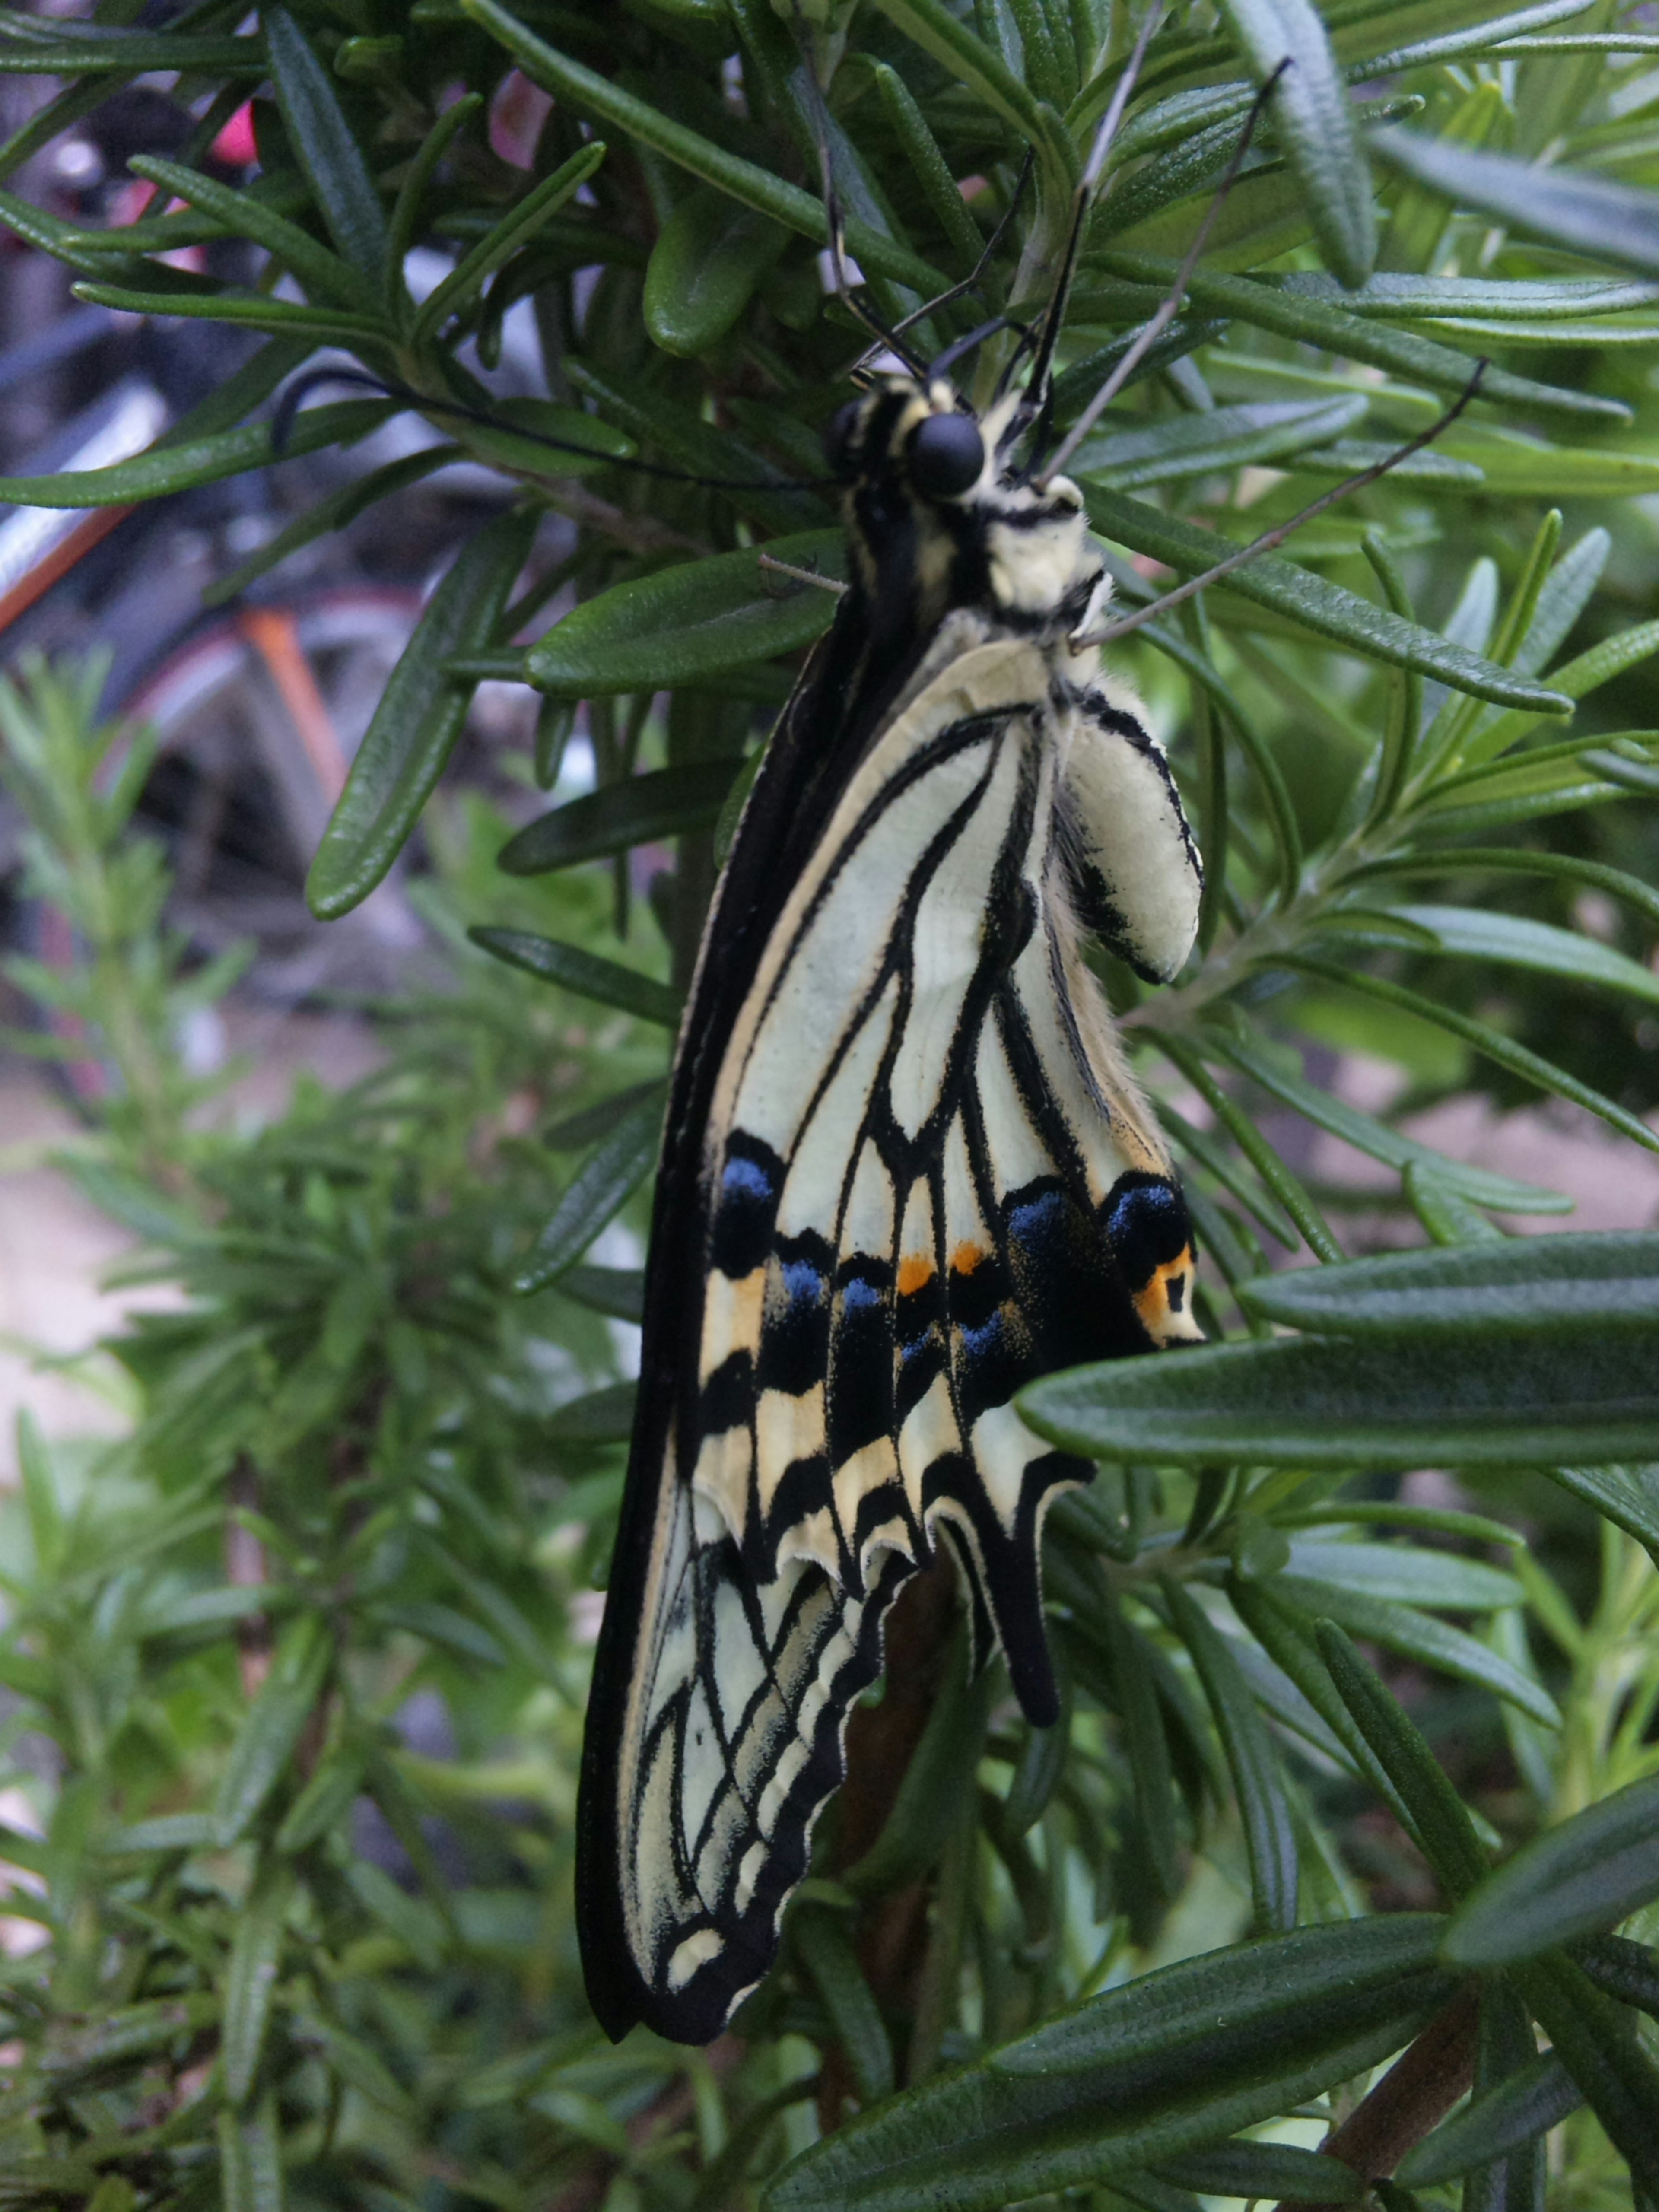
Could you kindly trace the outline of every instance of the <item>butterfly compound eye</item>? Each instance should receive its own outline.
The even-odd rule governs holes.
[[[916,489],[929,497],[946,499],[962,496],[977,482],[984,464],[984,446],[977,424],[967,415],[955,413],[930,416],[921,424],[911,441],[908,457],[910,476]]]

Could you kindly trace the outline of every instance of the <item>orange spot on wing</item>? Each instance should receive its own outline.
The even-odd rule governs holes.
[[[951,1255],[951,1268],[953,1273],[965,1275],[971,1274],[988,1255],[985,1249],[965,1238],[956,1245]]]
[[[898,1267],[896,1282],[898,1294],[902,1297],[914,1294],[925,1287],[933,1276],[934,1269],[933,1261],[925,1255],[906,1255],[902,1258]]]

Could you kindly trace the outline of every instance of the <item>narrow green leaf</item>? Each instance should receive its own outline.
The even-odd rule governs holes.
[[[81,283],[72,287],[76,298],[134,315],[175,316],[219,322],[280,336],[309,334],[317,341],[368,349],[386,340],[385,326],[376,319],[336,309],[294,303],[260,294],[231,289],[137,291],[96,283]]]
[[[1292,1573],[1279,1577],[1274,1587],[1286,1600],[1311,1615],[1325,1617],[1355,1635],[1414,1660],[1431,1670],[1484,1687],[1545,1726],[1559,1728],[1562,1718],[1553,1700],[1532,1676],[1508,1662],[1486,1644],[1411,1605],[1382,1599],[1332,1581],[1314,1579]]]
[[[1264,84],[1284,60],[1291,63],[1272,94],[1276,135],[1305,196],[1322,259],[1346,288],[1362,285],[1372,272],[1377,245],[1371,183],[1363,147],[1355,131],[1346,83],[1328,44],[1323,22],[1310,0],[1222,0],[1223,11],[1257,84]]]
[[[1356,1772],[1364,1776],[1403,1825],[1407,1822],[1404,1804],[1336,1690],[1316,1645],[1314,1619],[1290,1602],[1274,1577],[1249,1580],[1236,1571],[1228,1577],[1228,1595],[1233,1608],[1267,1657],[1305,1700],[1345,1753]]]
[[[1526,1844],[1468,1899],[1447,1932],[1445,1955],[1454,1962],[1485,1969],[1532,1959],[1576,1937],[1613,1929],[1659,1894],[1659,1775],[1627,1786]]]
[[[1169,1738],[1146,1638],[1125,1617],[1115,1593],[1109,1590],[1097,1612],[1109,1661],[1111,1690],[1125,1729],[1134,1804],[1142,1834],[1148,1872],[1167,1897],[1175,1888],[1179,1861],[1173,1777]]]
[[[1179,1583],[1167,1577],[1162,1583],[1177,1633],[1191,1655],[1209,1703],[1236,1789],[1250,1863],[1255,1924],[1258,1931],[1289,1929],[1296,1925],[1299,1869],[1296,1833],[1273,1744],[1245,1680],[1226,1642]]]
[[[219,606],[239,596],[249,585],[310,543],[343,531],[371,507],[464,457],[459,447],[445,445],[428,448],[388,462],[349,483],[309,507],[234,569],[209,586],[201,597],[204,607]]]
[[[1581,699],[1659,651],[1659,622],[1647,622],[1602,641],[1551,674],[1551,684],[1573,700]],[[1464,748],[1464,759],[1470,768],[1494,758],[1536,727],[1537,716],[1530,712],[1510,713],[1486,722]]]
[[[1253,1282],[1241,1291],[1241,1302],[1261,1318],[1298,1328],[1346,1335],[1382,1335],[1461,1322],[1487,1333],[1651,1328],[1659,1323],[1659,1233],[1632,1231],[1559,1235],[1431,1251],[1394,1253]]]
[[[1487,1058],[1544,1091],[1583,1108],[1649,1151],[1659,1152],[1659,1135],[1641,1119],[1537,1054],[1513,1042],[1486,1023],[1467,1017],[1420,993],[1358,969],[1340,965],[1308,953],[1288,957],[1285,964],[1363,995],[1403,1008],[1457,1036]]]
[[[402,1603],[383,1604],[375,1608],[376,1618],[390,1629],[404,1631],[446,1650],[464,1660],[496,1668],[505,1663],[506,1653],[495,1638],[465,1614],[450,1607],[426,1600],[410,1600]]]
[[[829,244],[827,219],[821,199],[729,151],[543,41],[495,0],[459,0],[467,15],[514,56],[526,76],[577,112],[620,131],[732,197],[821,246]],[[949,288],[950,281],[897,242],[854,216],[846,225],[848,248],[866,272],[892,278],[931,296]]]
[[[1383,609],[1276,556],[1264,555],[1216,586],[1265,606],[1368,658],[1419,670],[1457,690],[1545,715],[1569,712],[1565,698]],[[1213,532],[1176,519],[1143,502],[1095,487],[1085,487],[1091,523],[1103,535],[1139,552],[1150,554],[1184,575],[1202,573],[1228,550]]]
[[[349,1867],[346,1879],[363,1907],[405,1948],[413,1961],[428,1972],[435,1972],[443,1963],[445,1931],[441,1918],[427,1900],[410,1895],[375,1863],[358,1858]]]
[[[603,1386],[558,1407],[543,1424],[543,1431],[552,1442],[586,1445],[626,1442],[632,1433],[638,1386],[630,1381]]]
[[[25,1407],[16,1415],[15,1443],[37,1574],[43,1587],[55,1577],[64,1557],[65,1530],[54,1471],[44,1437],[32,1413]]]
[[[634,847],[703,827],[715,820],[738,763],[732,759],[686,764],[629,777],[571,801],[531,823],[504,847],[497,863],[509,875],[544,873],[597,858],[607,858]]]
[[[581,410],[531,398],[508,398],[491,402],[492,422],[457,423],[454,433],[471,457],[485,465],[536,480],[584,475],[634,457],[634,441],[613,426]],[[520,665],[514,665],[514,678],[523,681]]]
[[[1208,2148],[1187,2153],[1156,2169],[1161,2179],[1202,2194],[1258,2201],[1274,2199],[1290,2203],[1353,2203],[1364,2195],[1366,2187],[1358,2176],[1336,2157],[1284,2144],[1237,2138]]]
[[[245,1717],[221,1771],[212,1812],[219,1841],[225,1848],[240,1839],[279,1779],[327,1678],[334,1657],[332,1642],[320,1619],[308,1613],[295,1620],[279,1640],[268,1675]]]
[[[467,932],[471,940],[507,963],[574,994],[671,1029],[678,1027],[682,1004],[680,995],[668,986],[581,948],[523,932],[477,926]]]
[[[800,649],[827,629],[837,604],[836,594],[763,569],[757,550],[744,550],[668,568],[621,584],[574,608],[531,647],[525,659],[528,678],[548,695],[580,698],[707,683],[734,668]],[[846,548],[843,532],[822,529],[775,539],[763,549],[772,558],[836,579],[845,574]]]
[[[401,402],[362,399],[301,410],[281,454],[273,450],[269,422],[246,423],[177,443],[162,441],[131,459],[100,468],[34,477],[0,477],[0,501],[60,509],[78,509],[139,501],[183,490],[367,436],[400,410]]]
[[[1583,1938],[1568,1947],[1570,1955],[1581,1970],[1599,1988],[1651,2018],[1659,2019],[1659,1959],[1650,1948],[1611,1934]]]
[[[305,231],[246,191],[237,190],[179,162],[152,155],[137,155],[128,165],[134,171],[216,221],[228,236],[246,238],[264,247],[290,272],[312,296],[338,307],[354,310],[366,324],[379,328],[376,318],[363,315],[364,298],[361,276],[346,263]]]
[[[267,9],[262,20],[276,94],[289,140],[310,183],[318,207],[342,257],[374,287],[370,297],[381,297],[387,251],[387,232],[380,198],[355,135],[341,107],[331,80],[295,18],[283,8]]]
[[[233,2105],[242,2106],[252,2087],[263,2048],[278,1969],[287,1913],[295,1887],[291,1867],[281,1861],[265,1865],[237,1914],[224,1986],[224,2010],[221,2048],[226,2094]]]
[[[1357,2054],[1398,2049],[1456,1986],[1431,1965],[1438,1920],[1404,1915],[1314,1929],[1189,1960],[1076,2005],[1024,2038],[856,2118],[799,2158],[769,2186],[768,2212],[825,2212],[854,2203],[866,2212],[969,2212],[1163,2164],[1289,2108],[1370,2063]]]
[[[1583,2094],[1553,2051],[1540,2054],[1496,2086],[1473,2099],[1468,2106],[1424,2138],[1400,2163],[1395,2176],[1403,2186],[1427,2188],[1468,2172],[1474,2166],[1493,2162],[1556,2125],[1583,2104]]]
[[[1640,1468],[1558,1466],[1547,1470],[1553,1481],[1587,1504],[1644,1545],[1659,1566],[1659,1466]]]
[[[1018,75],[957,16],[939,0],[877,0],[884,14],[1013,129],[1018,140],[1033,146],[1067,185],[1074,179],[1078,158],[1052,109],[1036,100]]]
[[[238,2115],[222,2110],[217,2119],[222,2212],[285,2212],[287,2200],[282,2155],[283,2133],[276,2094],[273,2090],[262,2100],[255,2113]]]
[[[623,1114],[574,1176],[539,1237],[530,1261],[515,1281],[514,1289],[526,1293],[544,1288],[573,1266],[651,1170],[656,1158],[662,1113],[661,1099],[654,1088]]]
[[[1404,854],[1374,863],[1363,872],[1374,876],[1513,872],[1552,877],[1607,892],[1659,927],[1659,890],[1624,871],[1573,854],[1559,854],[1530,848],[1439,848],[1432,853]]]
[[[1375,133],[1372,149],[1384,161],[1459,204],[1484,213],[1524,234],[1598,260],[1659,276],[1659,193],[1582,171],[1525,162],[1507,155],[1447,144],[1421,134],[1391,126]]]
[[[891,2043],[878,2007],[860,1968],[841,1914],[825,1906],[801,1904],[791,1917],[791,1932],[844,2049],[863,2103],[871,2106],[892,2094],[896,2080]]]
[[[930,208],[949,238],[964,273],[975,267],[982,249],[983,240],[963,199],[959,186],[919,106],[899,73],[884,62],[871,61],[870,65],[887,119],[903,150]]]
[[[956,1825],[965,1790],[972,1790],[996,1674],[988,1668],[969,1677],[964,1638],[957,1637],[946,1654],[939,1693],[881,1831],[860,1858],[840,1876],[845,1887],[857,1894],[872,1895],[898,1888],[925,1874],[937,1861]]]
[[[1653,2123],[1659,2108],[1659,2069],[1637,2039],[1628,2033],[1626,2016],[1567,1959],[1547,1954],[1510,1970],[1522,1994],[1615,2148],[1630,2165],[1632,2181],[1651,2200],[1659,2198],[1659,2133]]]
[[[387,263],[388,282],[386,290],[404,296],[404,265],[419,233],[428,193],[439,165],[458,132],[469,127],[484,105],[481,94],[469,91],[437,117],[400,184],[390,219]]]
[[[1062,1706],[1059,1718],[1048,1728],[1027,1727],[1024,1743],[1002,1805],[1002,1830],[1011,1839],[1025,1836],[1043,1815],[1062,1777],[1071,1747],[1072,1696],[1069,1679],[1063,1674],[1060,1685]]]
[[[790,474],[730,429],[705,422],[700,414],[670,399],[659,386],[623,376],[612,368],[602,376],[589,362],[572,356],[566,366],[573,389],[593,402],[602,417],[625,430],[649,450],[713,486],[718,482],[722,497],[761,526],[767,537],[799,532],[808,523],[822,523],[825,503],[819,491]],[[760,550],[789,559],[783,548],[773,543]],[[768,410],[769,432],[778,436],[778,416]],[[822,463],[816,454],[805,473],[818,476]],[[831,554],[844,534],[825,534]],[[774,577],[773,586],[787,592],[787,580]]]
[[[1020,1395],[1021,1417],[1061,1448],[1119,1463],[1207,1465],[1237,1460],[1322,1470],[1367,1464],[1398,1468],[1659,1458],[1659,1328],[1608,1340],[1534,1335],[1489,1339],[1476,1332],[1441,1330],[1379,1341],[1308,1340],[1208,1346],[1171,1359],[1156,1353],[1042,1379]]]
[[[1445,1891],[1455,1899],[1466,1896],[1487,1871],[1487,1861],[1463,1804],[1428,1744],[1393,1695],[1362,1659],[1346,1635],[1331,1621],[1321,1620],[1316,1627],[1320,1648],[1338,1692],[1407,1811],[1415,1836]]]
[[[1195,1088],[1290,1217],[1310,1251],[1327,1264],[1342,1260],[1342,1252],[1316,1203],[1245,1113],[1213,1080],[1197,1052],[1181,1041],[1164,1036],[1158,1038],[1158,1048]]]
[[[660,230],[647,267],[642,310],[652,340],[665,352],[694,358],[714,347],[743,314],[759,282],[779,258],[790,234],[773,219],[735,202],[714,186],[703,185],[683,199]]]
[[[291,1853],[301,1852],[345,1820],[362,1785],[365,1758],[356,1740],[349,1738],[321,1760],[288,1811],[276,1836],[277,1850]]]
[[[535,237],[538,230],[571,199],[600,167],[607,151],[603,141],[593,141],[582,147],[552,173],[533,186],[457,264],[422,303],[413,324],[410,343],[418,346],[434,338],[450,317],[466,311],[490,277]]]
[[[1554,323],[1588,324],[1590,319],[1659,307],[1659,284],[1606,278],[1510,279],[1378,271],[1357,292],[1344,292],[1332,277],[1319,272],[1260,273],[1253,280],[1296,295],[1324,299],[1346,312],[1400,320],[1455,318],[1462,321],[1491,321],[1529,327]]]
[[[1294,1575],[1334,1583],[1350,1592],[1412,1605],[1463,1612],[1498,1612],[1524,1603],[1525,1592],[1513,1577],[1481,1562],[1414,1544],[1334,1540],[1298,1536],[1291,1542],[1287,1571]]]
[[[1291,293],[1252,276],[1200,270],[1189,279],[1187,295],[1195,308],[1238,319],[1337,355],[1385,369],[1403,380],[1453,397],[1468,388],[1476,361],[1462,351],[1347,310],[1310,292]],[[1481,398],[1548,412],[1628,422],[1631,412],[1622,403],[1489,368],[1481,383]],[[1089,263],[1127,280],[1166,289],[1177,272],[1176,265],[1164,258],[1117,251],[1091,252]]]
[[[609,1135],[620,1119],[647,1101],[653,1102],[659,1121],[667,1094],[665,1079],[654,1078],[626,1089],[552,1123],[541,1132],[541,1140],[550,1151],[580,1151]]]
[[[608,1316],[636,1324],[643,1321],[644,1281],[643,1271],[581,1264],[568,1269],[560,1279],[559,1286],[562,1292],[585,1305]]]
[[[495,517],[465,546],[430,600],[390,678],[353,761],[345,786],[309,872],[306,894],[313,913],[331,921],[351,910],[384,879],[416,824],[465,726],[473,691],[471,684],[444,679],[439,671],[451,655],[491,644],[538,525],[535,511],[514,511]]]
[[[254,38],[123,32],[117,40],[91,38],[71,24],[53,22],[50,33],[28,40],[8,39],[0,45],[0,74],[140,76],[152,71],[198,71],[211,76],[261,77],[267,66],[261,42]]]
[[[1364,417],[1370,405],[1363,393],[1331,400],[1255,403],[1155,419],[1141,427],[1097,433],[1087,439],[1068,465],[1067,473],[1119,491],[1210,471],[1279,461],[1340,436]]]

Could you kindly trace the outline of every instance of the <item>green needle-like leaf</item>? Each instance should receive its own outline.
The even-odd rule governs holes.
[[[1301,185],[1323,260],[1346,287],[1356,289],[1370,276],[1376,256],[1376,237],[1371,183],[1363,147],[1355,131],[1346,82],[1328,41],[1325,26],[1310,0],[1223,0],[1224,14],[1258,84],[1265,84],[1284,61],[1291,64],[1274,86],[1273,110],[1277,137]]]
[[[678,1027],[682,1005],[678,994],[654,979],[576,946],[523,932],[478,926],[467,933],[472,942],[514,967],[573,993],[671,1029]]]
[[[544,1288],[574,1266],[598,1235],[612,1220],[654,1164],[662,1120],[661,1096],[655,1088],[613,1121],[610,1131],[579,1170],[538,1240],[532,1256],[514,1282],[514,1288],[524,1294]]]
[[[1645,1332],[1659,1326],[1659,1233],[1632,1231],[1548,1237],[1468,1248],[1392,1254],[1253,1282],[1241,1290],[1241,1302],[1262,1318],[1305,1330],[1356,1336],[1413,1334],[1434,1326],[1462,1325],[1489,1334],[1582,1329],[1597,1334],[1632,1328]]]
[[[334,1659],[332,1642],[320,1618],[307,1614],[293,1623],[279,1641],[268,1675],[249,1708],[220,1776],[212,1813],[217,1837],[225,1849],[240,1839],[285,1770],[300,1732],[310,1717]]]
[[[1401,380],[1454,397],[1468,388],[1476,365],[1474,358],[1457,349],[1358,314],[1311,292],[1292,293],[1249,276],[1200,270],[1188,282],[1188,296],[1196,307],[1384,368]],[[1486,371],[1480,388],[1483,399],[1577,416],[1596,416],[1616,423],[1629,421],[1629,411],[1621,403],[1559,386],[1546,385],[1493,368]],[[1166,289],[1177,270],[1162,258],[1108,251],[1091,255],[1091,264],[1133,282]]]
[[[1578,1936],[1612,1929],[1659,1894],[1659,1777],[1650,1777],[1616,1792],[1525,1845],[1468,1899],[1446,1934],[1446,1956],[1459,1964],[1486,1968],[1530,1959]]]
[[[300,412],[281,454],[273,449],[269,422],[247,423],[171,444],[163,440],[131,459],[101,467],[36,477],[0,477],[0,499],[21,505],[75,509],[130,503],[160,497],[366,436],[399,410],[399,402],[362,399],[307,409]]]
[[[1027,1388],[1018,1401],[1023,1418],[1061,1448],[1111,1461],[1201,1466],[1235,1460],[1316,1469],[1357,1467],[1484,1466],[1659,1457],[1659,1327],[1610,1339],[1502,1334],[1440,1328],[1380,1342],[1312,1340],[1214,1346],[1182,1354],[1177,1361],[1155,1354],[1049,1377]]]
[[[1227,577],[1219,588],[1258,603],[1366,657],[1417,670],[1457,690],[1544,715],[1570,711],[1562,696],[1514,675],[1489,660],[1273,555],[1264,555]],[[1182,574],[1202,574],[1230,550],[1215,535],[1122,495],[1090,485],[1085,490],[1091,522],[1102,535],[1162,561]]]
[[[179,162],[139,154],[129,164],[134,171],[214,219],[226,235],[245,237],[262,246],[287,268],[312,296],[339,307],[362,310],[364,303],[362,279],[344,260],[249,192],[237,191]]]
[[[270,8],[262,16],[275,90],[290,140],[309,181],[317,204],[340,254],[373,288],[369,298],[381,297],[387,251],[387,232],[380,201],[359,144],[343,111],[331,78],[295,19],[283,8]]]
[[[647,325],[655,343],[671,354],[691,358],[707,352],[722,338],[745,309],[758,283],[782,252],[789,234],[772,218],[740,204],[712,186],[702,186],[686,197],[661,229],[648,266],[642,305]]]
[[[468,15],[514,54],[526,76],[573,108],[626,134],[742,203],[821,246],[829,243],[828,222],[821,200],[731,152],[546,44],[495,0],[460,0]],[[848,248],[865,270],[917,288],[927,296],[948,289],[950,280],[865,222],[852,218],[846,225]]]
[[[763,568],[757,550],[742,550],[671,568],[621,584],[575,608],[532,646],[525,658],[528,679],[549,695],[574,698],[709,683],[732,669],[798,650],[817,639],[833,619],[837,594]],[[846,553],[842,532],[816,530],[774,540],[763,550],[775,559],[836,580],[844,573]]]
[[[1547,2131],[1583,2105],[1583,2095],[1554,2052],[1540,2053],[1498,2085],[1475,2098],[1453,2118],[1435,2130],[1402,2159],[1395,2175],[1403,2186],[1423,2189],[1458,2177],[1474,2167],[1496,2161],[1510,2151]]]
[[[264,1868],[252,1892],[238,1913],[225,1985],[222,2051],[226,2094],[234,2105],[244,2103],[253,2083],[263,2048],[289,1907],[295,1888],[291,1867],[280,1861]]]
[[[634,847],[704,827],[716,819],[739,763],[729,759],[666,769],[629,778],[571,801],[532,822],[505,846],[497,862],[508,875],[540,874],[596,858],[607,858]]]
[[[791,1931],[847,2055],[860,2097],[868,2106],[892,2094],[895,2076],[891,2043],[879,2010],[848,1938],[842,1914],[820,1905],[804,1905],[792,1917]]]
[[[535,532],[535,514],[514,511],[490,521],[463,550],[430,601],[387,684],[356,755],[307,879],[307,899],[319,919],[334,919],[349,911],[384,879],[417,821],[465,724],[474,686],[440,673],[449,657],[490,644]]]
[[[1339,1694],[1406,1808],[1416,1838],[1445,1890],[1455,1899],[1467,1895],[1486,1871],[1487,1863],[1466,1810],[1426,1741],[1383,1683],[1364,1662],[1349,1639],[1334,1623],[1321,1620],[1316,1630],[1320,1648]]]
[[[1310,1929],[1186,1961],[1073,2007],[1022,2039],[854,2120],[790,2165],[766,2194],[769,2212],[823,2212],[855,2202],[866,2212],[976,2212],[1018,2197],[1103,2179],[1208,2146],[1358,2071],[1357,2051],[1395,2050],[1451,1994],[1455,1980],[1431,1966],[1439,1921],[1404,1915]]]
[[[1285,1930],[1296,1925],[1299,1866],[1295,1830],[1273,1741],[1226,1639],[1223,1638],[1179,1583],[1166,1579],[1164,1590],[1176,1632],[1190,1653],[1210,1705],[1237,1795],[1250,1863],[1255,1923],[1259,1930]]]
[[[1600,260],[1659,276],[1659,193],[1581,171],[1529,164],[1506,155],[1446,143],[1394,126],[1375,133],[1372,148],[1384,161],[1462,205],[1471,207],[1529,235]]]

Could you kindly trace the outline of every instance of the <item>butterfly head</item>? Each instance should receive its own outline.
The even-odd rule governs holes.
[[[1082,495],[1071,480],[1057,476],[1039,490],[1014,453],[1030,414],[1023,396],[1011,393],[979,418],[946,379],[894,375],[838,410],[825,438],[827,465],[843,487],[844,507],[860,578],[872,603],[890,608],[904,598],[920,624],[930,628],[955,606],[982,605],[1029,625],[1068,630],[1076,627],[1100,582],[1101,562],[1090,549]]]

